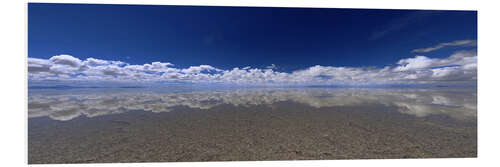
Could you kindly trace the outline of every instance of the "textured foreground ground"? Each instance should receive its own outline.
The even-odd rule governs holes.
[[[156,113],[137,111],[120,114],[102,116],[91,118],[81,117],[68,121],[55,121],[45,117],[29,119],[28,146],[29,163],[79,163],[192,161],[288,160],[317,159],[418,158],[459,157],[477,157],[477,132],[475,120],[456,120],[444,115],[434,115],[421,118],[396,112],[385,106],[371,105],[352,107],[335,107],[315,108],[291,102],[282,102],[267,106],[237,107],[230,105],[221,105],[208,110],[181,108],[175,111],[164,113]]]

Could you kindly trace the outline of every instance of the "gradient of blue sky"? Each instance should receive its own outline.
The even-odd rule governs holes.
[[[421,55],[431,58],[444,59],[460,50],[474,50],[476,45],[448,46],[429,52],[419,54],[411,51],[415,49],[432,47],[443,43],[461,40],[475,40],[477,36],[477,12],[473,11],[388,10],[291,8],[219,7],[211,7],[148,5],[94,5],[72,4],[49,4],[29,3],[28,8],[28,57],[33,58],[48,59],[57,55],[66,54],[82,60],[89,58],[118,61],[140,65],[158,61],[172,63],[180,69],[201,65],[209,65],[222,70],[230,70],[236,67],[242,68],[247,66],[264,69],[274,63],[274,71],[289,73],[318,65],[337,67],[371,67],[382,68],[395,65],[398,61]]]

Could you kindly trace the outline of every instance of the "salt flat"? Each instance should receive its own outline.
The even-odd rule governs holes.
[[[475,88],[261,88],[180,90],[144,89],[137,89],[105,89],[34,90],[30,92],[28,102],[28,159],[30,164],[52,163],[153,162],[189,161],[282,160],[309,159],[426,158],[461,157],[477,157],[477,94]]]

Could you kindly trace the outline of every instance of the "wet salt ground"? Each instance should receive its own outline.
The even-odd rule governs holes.
[[[406,158],[477,157],[476,94],[475,89],[449,89],[443,90],[425,89],[246,89],[213,92],[153,93],[144,91],[136,92],[100,94],[96,92],[84,94],[57,93],[49,95],[43,94],[30,94],[29,100],[28,141],[28,163],[68,163],[204,161],[259,160],[329,159]]]

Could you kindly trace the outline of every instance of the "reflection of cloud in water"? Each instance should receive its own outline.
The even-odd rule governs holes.
[[[277,102],[290,101],[308,105],[315,108],[342,106],[360,106],[374,104],[379,104],[397,107],[399,112],[422,117],[434,114],[445,114],[457,119],[475,118],[477,108],[476,91],[472,89],[468,90],[449,89],[443,90],[429,89],[315,89],[247,89],[228,91],[177,93],[148,93],[144,92],[130,93],[108,93],[53,95],[34,94],[29,97],[28,111],[30,118],[46,116],[56,120],[70,120],[81,115],[89,117],[119,113],[134,110],[141,110],[155,112],[165,112],[172,111],[176,107],[183,106],[195,109],[210,109],[221,104],[228,104],[240,107],[247,107],[257,105],[270,105]]]

